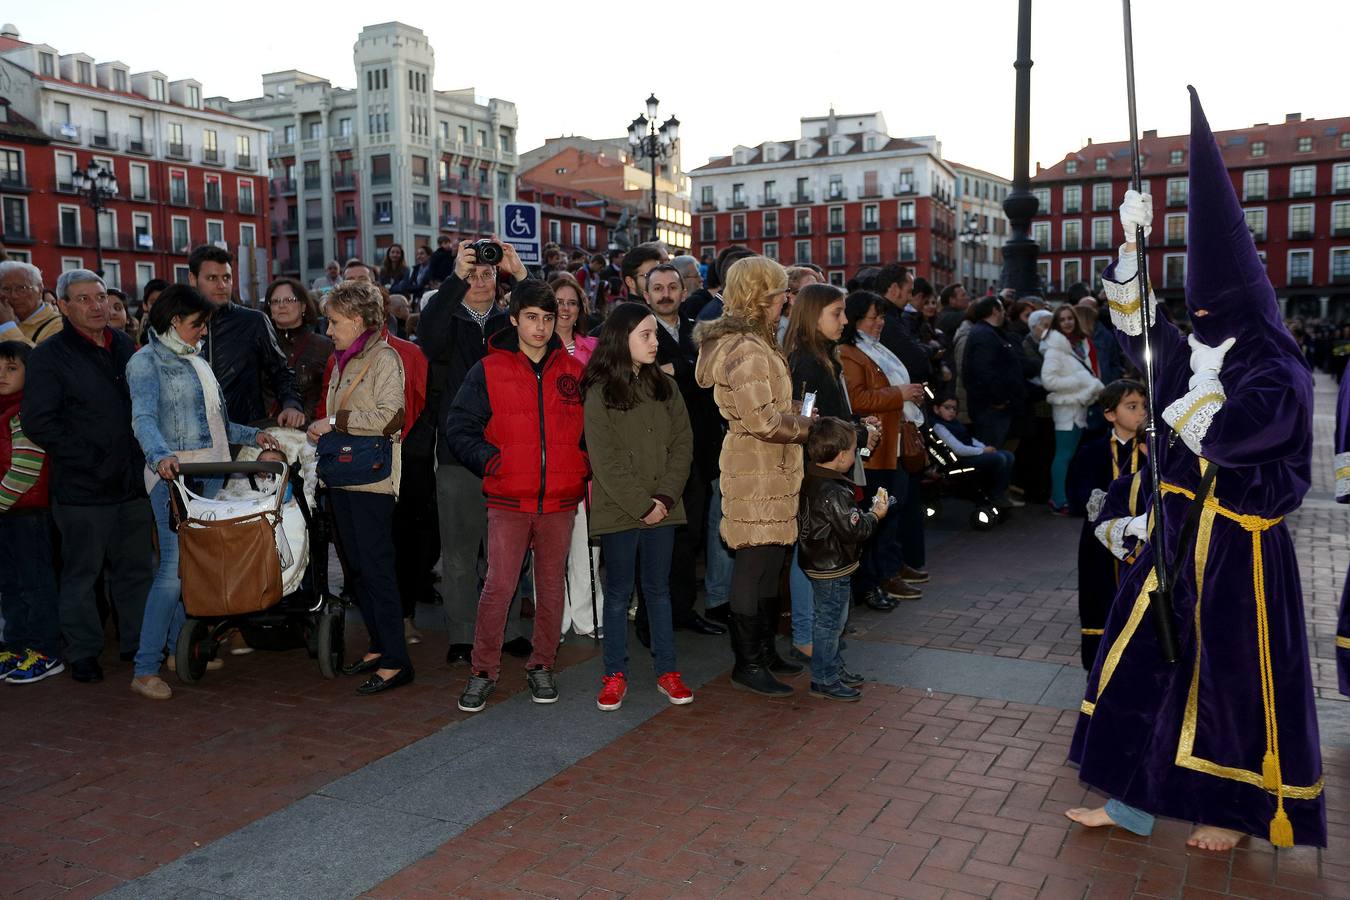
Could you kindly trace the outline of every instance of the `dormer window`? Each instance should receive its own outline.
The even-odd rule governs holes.
[[[841,151],[841,142],[837,140],[830,140],[830,155],[839,155]]]
[[[91,64],[86,61],[77,61],[77,79],[79,83],[86,84],[93,84],[93,73]]]
[[[874,152],[876,149],[876,140],[875,136],[866,136],[864,143],[865,152]]]
[[[1184,163],[1185,154],[1183,150],[1175,149],[1169,153],[1169,165],[1180,165]]]
[[[777,160],[777,147],[770,145],[765,147],[764,152],[764,158],[766,162],[773,162]]]
[[[1104,158],[1097,158],[1095,161],[1095,170],[1098,172],[1104,172],[1107,168],[1107,160]]]
[[[164,102],[166,98],[166,85],[164,80],[160,78],[152,78],[152,99],[159,102]]]
[[[1311,152],[1313,148],[1313,139],[1309,136],[1304,136],[1297,139],[1296,148],[1296,152],[1303,153]]]
[[[113,90],[120,92],[127,93],[128,83],[127,72],[120,69],[113,69]]]
[[[39,74],[45,77],[53,77],[55,74],[55,58],[53,54],[44,52],[39,52]]]
[[[200,89],[194,86],[188,86],[187,91],[187,105],[192,108],[200,108]]]
[[[1066,163],[1066,172],[1069,174],[1076,174],[1078,170],[1078,164],[1077,160],[1068,160]]]

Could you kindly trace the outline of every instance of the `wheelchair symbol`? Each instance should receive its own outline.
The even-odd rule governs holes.
[[[526,237],[531,236],[532,231],[531,224],[524,219],[521,208],[517,208],[514,213],[514,217],[510,221],[507,226],[509,234],[515,237]]]

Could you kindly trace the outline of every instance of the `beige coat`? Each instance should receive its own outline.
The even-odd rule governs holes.
[[[348,361],[340,377],[330,377],[325,408],[336,418],[335,430],[354,435],[392,435],[403,430],[405,413],[404,370],[398,352],[383,339],[373,339],[354,357]],[[401,443],[395,442],[391,477],[375,483],[348,487],[343,490],[397,494],[401,470]],[[347,397],[349,388],[367,366],[368,370]],[[339,398],[345,400],[339,409]]]
[[[792,545],[797,539],[798,496],[803,474],[802,447],[809,428],[809,421],[793,412],[791,376],[783,353],[740,321],[726,317],[698,325],[694,337],[700,348],[695,375],[700,386],[714,390],[714,399],[728,427],[720,455],[722,503],[721,535],[731,549],[765,545]]]

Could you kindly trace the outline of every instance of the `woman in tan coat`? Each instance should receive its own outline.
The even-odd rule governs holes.
[[[369,650],[360,661],[343,667],[344,675],[371,674],[357,689],[360,694],[374,694],[412,682],[414,675],[404,636],[401,601],[396,578],[393,536],[393,512],[400,471],[399,443],[394,443],[389,475],[373,483],[331,488],[329,498],[350,585],[370,637]],[[397,352],[380,336],[385,322],[383,297],[378,287],[366,282],[348,281],[331,290],[327,298],[328,333],[337,349],[327,392],[328,418],[314,421],[307,431],[312,442],[332,431],[354,436],[395,436],[404,428],[405,401],[403,365]]]
[[[773,645],[778,575],[797,534],[798,495],[803,473],[802,449],[811,422],[794,411],[789,368],[774,335],[789,283],[784,268],[765,257],[750,257],[737,261],[726,274],[723,316],[696,327],[693,340],[700,346],[695,375],[700,386],[713,389],[715,400],[728,425],[720,456],[723,519],[719,533],[735,554],[732,573],[730,634],[735,660],[732,684],[763,694],[780,697],[793,691],[773,677],[771,671],[795,674],[802,668],[779,658]]]

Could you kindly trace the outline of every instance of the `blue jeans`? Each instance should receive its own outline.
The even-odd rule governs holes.
[[[805,646],[813,642],[813,590],[811,581],[800,567],[798,559],[798,549],[794,546],[789,573],[789,580],[791,607],[791,628],[793,644],[799,647]]]
[[[839,681],[839,673],[843,664],[840,647],[851,596],[851,580],[849,576],[830,579],[810,579],[813,594],[814,612],[811,666],[811,682],[821,685],[833,685]]]
[[[1156,819],[1150,814],[1112,798],[1107,801],[1105,808],[1107,815],[1119,826],[1133,833],[1143,836],[1150,836]]]
[[[1055,452],[1051,469],[1051,503],[1057,507],[1067,506],[1066,483],[1068,470],[1079,441],[1080,429],[1075,426],[1070,430],[1055,430]]]
[[[51,516],[47,509],[30,509],[0,514],[0,609],[3,613],[5,642],[15,653],[30,649],[52,658],[60,657],[59,595],[54,565],[53,542],[54,528]]]
[[[177,535],[172,529],[169,509],[170,483],[160,478],[150,492],[150,501],[155,521],[159,550],[159,563],[147,597],[141,626],[139,648],[134,659],[134,677],[157,675],[166,650],[171,653],[176,650],[177,639],[186,617],[181,600],[181,582],[179,578],[179,551]],[[222,484],[221,479],[213,479],[204,485],[189,483],[193,490],[207,497],[213,497]]]
[[[992,498],[996,500],[1005,500],[1015,458],[1013,453],[1005,450],[998,450],[992,453],[982,453],[978,455],[961,458],[960,464],[971,466],[985,480]]]
[[[650,629],[652,654],[657,677],[676,670],[676,664],[669,583],[675,532],[674,525],[630,530],[599,536],[604,561],[603,660],[606,674],[628,674],[628,610],[635,583],[635,571],[639,569]]]
[[[729,599],[732,569],[732,556],[720,538],[719,530],[722,513],[722,495],[720,487],[720,480],[712,480],[711,485],[711,493],[708,506],[706,562],[704,583],[705,591],[705,609],[710,609],[726,604]]]

